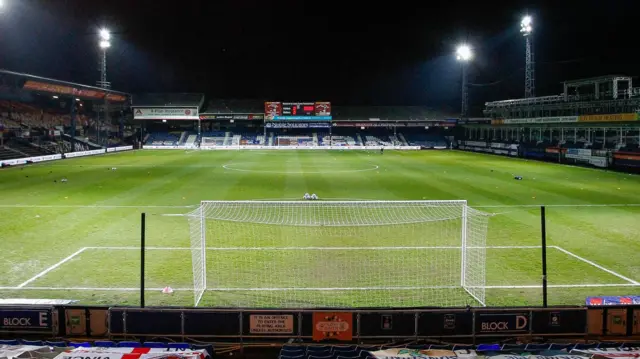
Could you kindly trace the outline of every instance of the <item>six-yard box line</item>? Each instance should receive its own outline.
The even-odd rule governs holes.
[[[89,246],[82,248],[16,286],[12,287],[0,287],[0,290],[66,290],[89,291],[139,291],[140,287],[55,287],[27,286],[31,283],[45,276],[87,250],[140,250],[140,247],[109,246]],[[556,245],[551,245],[546,248],[557,250],[580,261],[590,265],[627,282],[628,283],[603,283],[581,284],[549,284],[548,288],[587,288],[610,287],[635,287],[640,286],[639,282],[598,264]],[[221,247],[207,247],[207,250],[311,250],[317,249],[328,250],[399,250],[422,249],[463,249],[456,246],[413,246],[411,247]],[[279,291],[283,290],[320,291],[343,290],[365,290],[390,289],[386,287],[364,287],[342,288],[333,287],[329,288],[207,288],[206,291]],[[532,289],[541,288],[543,285],[498,285],[494,286],[482,286],[486,289]],[[485,249],[540,249],[540,246],[486,246]],[[423,287],[391,287],[391,289],[404,290],[433,289],[445,289],[449,286],[425,286]],[[146,247],[147,250],[163,250],[172,251],[191,250],[191,247]],[[193,291],[189,288],[173,288],[174,291]],[[160,291],[164,288],[145,288],[145,291]]]

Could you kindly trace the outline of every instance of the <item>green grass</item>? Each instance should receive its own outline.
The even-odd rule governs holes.
[[[193,209],[201,200],[298,199],[307,191],[325,198],[395,200],[437,200],[467,199],[472,206],[491,214],[487,246],[535,246],[540,244],[540,218],[538,205],[547,204],[549,295],[550,304],[582,304],[586,296],[637,294],[638,286],[603,286],[631,284],[620,276],[640,281],[640,206],[596,206],[600,204],[640,204],[640,177],[624,174],[478,154],[447,151],[398,152],[332,151],[140,151],[82,158],[0,170],[0,274],[0,298],[53,298],[76,299],[85,304],[137,304],[138,293],[132,290],[107,290],[117,288],[136,288],[139,284],[139,260],[140,212],[147,212],[147,245],[157,247],[189,247],[189,227],[186,218],[162,214],[183,214]],[[392,279],[404,278],[406,284],[436,284],[460,262],[457,256],[442,250],[406,250],[327,254],[320,252],[208,251],[208,287],[263,287],[309,283],[309,287],[351,283],[358,278],[364,285],[379,286]],[[267,306],[286,302],[296,305],[316,305],[320,303],[349,306],[408,305],[435,305],[447,298],[461,304],[470,300],[459,288],[439,290],[313,291],[300,298],[285,292],[207,291],[202,305],[250,305]],[[541,305],[540,249],[487,249],[487,305]],[[273,246],[299,235],[301,244],[310,246],[322,239],[322,245],[366,246],[372,239],[385,246],[420,245],[421,239],[404,233],[424,233],[424,243],[434,244],[428,228],[378,229],[372,227],[347,233],[326,231],[313,234],[282,229],[258,229],[242,232],[240,223],[224,228],[230,235],[218,237],[218,243],[242,247],[261,237]],[[147,288],[188,288],[192,287],[191,258],[189,250],[148,250],[147,255]],[[178,291],[168,296],[152,290],[147,292],[148,305],[191,305],[194,299],[192,291]],[[129,247],[133,249],[87,249],[39,277],[34,277],[84,247]],[[434,262],[440,269],[422,278],[419,273],[433,269]],[[513,174],[524,176],[524,181],[514,181]],[[283,274],[276,282],[273,274]]]

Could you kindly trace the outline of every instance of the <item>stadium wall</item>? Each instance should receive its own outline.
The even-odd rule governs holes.
[[[8,166],[23,165],[33,163],[44,162],[48,161],[59,160],[66,158],[71,158],[88,156],[109,153],[119,152],[124,151],[133,150],[133,146],[121,146],[112,148],[93,150],[87,151],[83,151],[71,152],[63,154],[57,154],[42,156],[30,157],[14,159],[2,160],[0,162],[0,166]]]
[[[606,168],[611,165],[607,152],[588,149],[582,149],[551,147],[525,147],[519,144],[514,144],[494,142],[472,141],[458,141],[458,149],[462,150],[500,155],[526,158],[571,164],[586,165],[601,168]]]
[[[11,337],[22,335],[62,338],[154,338],[158,337],[177,338],[215,338],[233,342],[257,340],[283,344],[293,337],[303,342],[313,340],[326,322],[327,316],[338,317],[351,325],[337,327],[342,329],[331,338],[352,342],[370,342],[386,338],[405,339],[447,339],[458,342],[499,341],[520,338],[604,338],[608,337],[629,338],[640,335],[640,306],[631,304],[622,304],[621,299],[633,304],[638,297],[589,297],[594,304],[580,307],[514,308],[365,309],[361,310],[345,309],[322,310],[304,309],[230,309],[160,308],[51,306],[0,306],[0,318],[8,318],[10,325],[0,326],[0,336]]]
[[[421,146],[263,146],[252,145],[248,146],[203,146],[199,147],[200,150],[378,150],[382,149],[391,150],[420,150]],[[154,146],[144,145],[142,149],[159,150],[157,149],[164,150],[168,149],[177,150],[183,150],[196,149],[198,148],[184,146]]]

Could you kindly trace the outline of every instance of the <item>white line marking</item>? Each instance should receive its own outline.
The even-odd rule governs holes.
[[[594,262],[584,258],[558,246],[552,246],[555,248],[566,254],[584,262],[604,271],[626,281],[632,284],[636,285],[640,285],[640,283],[634,280],[624,276],[612,270],[606,268]]]
[[[609,287],[634,287],[638,286],[637,284],[627,283],[621,284],[561,284],[555,285],[549,284],[548,287],[551,288],[586,288]],[[532,289],[536,289],[542,288],[542,285],[514,285],[516,286],[508,285],[497,285],[493,286],[484,286],[485,289],[526,289],[530,288]],[[470,287],[473,288],[479,288],[477,287]]]
[[[460,289],[463,287],[455,286],[414,286],[410,287],[355,287],[333,288],[292,288],[288,287],[282,288],[206,288],[207,291],[290,291],[296,290],[303,291],[326,291],[349,290],[407,290],[430,289]],[[136,287],[60,287],[0,287],[0,290],[56,290],[79,291],[139,291],[140,289]],[[549,288],[577,288],[636,287],[639,285],[628,283],[622,284],[570,284],[548,285]],[[467,288],[503,289],[538,289],[542,287],[541,285],[498,285],[494,286],[483,286],[485,287],[471,286]],[[193,291],[193,288],[171,288],[175,291]],[[145,291],[162,291],[163,288],[145,288]]]
[[[470,205],[470,207],[475,208],[538,208],[542,206],[549,207],[640,207],[640,204],[544,204],[533,204],[511,205]]]
[[[39,205],[5,204],[0,204],[0,208],[95,208],[99,209],[106,208],[104,209],[113,208],[195,208],[199,205],[184,205],[180,206],[162,205]]]
[[[266,173],[277,174],[306,174],[329,173],[348,173],[357,172],[374,171],[380,168],[378,165],[370,165],[371,167],[363,169],[352,169],[336,170],[332,168],[336,164],[329,164],[322,166],[315,166],[315,168],[327,168],[323,171],[278,171],[264,170],[242,169],[231,167],[236,164],[231,164],[226,164],[222,166],[224,169],[229,170],[241,172]]]
[[[21,288],[26,286],[28,284],[43,276],[67,262],[87,249],[87,247],[84,247],[79,250],[55,264],[53,265],[24,282],[17,286],[17,288]]]
[[[401,250],[424,249],[462,249],[458,246],[396,246],[394,247],[207,247],[207,250],[231,251],[246,250]],[[539,249],[541,246],[487,246],[485,247],[467,247],[467,249]],[[86,249],[97,250],[139,250],[141,247],[127,247],[95,246],[93,247],[86,247]],[[144,247],[148,250],[190,250],[193,248],[187,247]],[[194,249],[200,249],[199,247]]]
[[[138,291],[141,289],[133,287],[127,288],[126,287],[122,288],[112,287],[114,288],[106,287],[108,288],[98,287],[21,287],[0,287],[0,290],[66,290],[73,291],[71,290],[82,291]],[[193,291],[193,288],[171,288],[175,291]],[[145,291],[162,291],[164,288],[145,288]]]

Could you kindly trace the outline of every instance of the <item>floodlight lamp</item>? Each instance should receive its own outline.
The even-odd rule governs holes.
[[[101,41],[100,40],[99,47],[102,49],[106,49],[110,47],[110,42],[105,40]]]
[[[99,33],[101,39],[106,41],[110,40],[110,32],[106,29],[101,29]]]
[[[60,97],[56,95],[53,95],[52,97],[53,99],[57,99]]]
[[[526,16],[522,19],[521,24],[520,32],[525,36],[529,35],[532,31],[532,20],[531,16]]]
[[[457,60],[462,61],[469,61],[473,56],[472,50],[470,46],[463,44],[458,47],[456,51],[456,56]]]
[[[0,9],[2,9],[4,5],[4,1],[2,0],[0,0]]]
[[[81,101],[80,98],[78,98],[74,99],[78,102]]]

